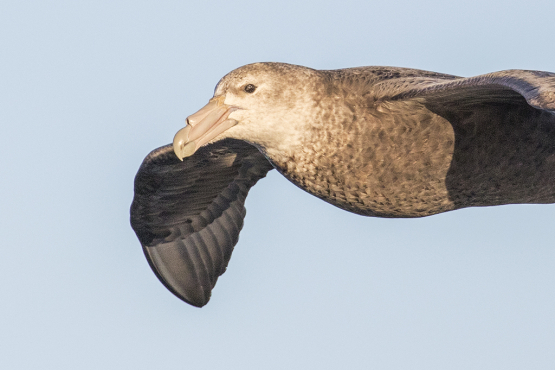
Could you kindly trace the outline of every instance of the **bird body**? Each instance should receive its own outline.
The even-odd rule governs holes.
[[[555,73],[515,70],[468,78],[410,69],[387,67],[365,67],[326,71],[279,63],[257,63],[238,68],[221,79],[209,104],[188,118],[188,125],[176,134],[173,145],[154,150],[144,161],[135,179],[135,197],[131,211],[131,221],[151,266],[165,286],[183,300],[197,306],[206,304],[218,277],[224,272],[239,234],[245,213],[244,200],[250,188],[273,167],[300,188],[338,207],[361,215],[383,217],[420,217],[471,206],[487,206],[514,203],[555,203]]]
[[[391,104],[373,103],[373,107],[361,105],[343,108],[343,112],[330,117],[321,117],[329,122],[324,130],[324,122],[315,124],[297,149],[288,157],[279,156],[269,159],[285,177],[304,190],[338,207],[361,215],[387,217],[419,217],[454,209],[448,197],[445,181],[454,147],[454,137],[452,128],[445,120],[422,107],[416,102]],[[407,109],[418,114],[406,115]],[[375,110],[368,115],[370,109]]]
[[[358,214],[383,217],[419,217],[471,206],[487,206],[514,203],[555,203],[555,115],[535,109],[527,105],[474,107],[455,117],[443,112],[435,112],[418,101],[397,101],[392,102],[373,102],[372,106],[361,105],[314,123],[298,147],[288,156],[269,156],[271,162],[284,176],[304,190],[336,206]]]

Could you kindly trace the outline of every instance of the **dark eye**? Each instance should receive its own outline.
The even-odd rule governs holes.
[[[248,93],[252,93],[256,90],[256,86],[255,86],[252,84],[248,84],[244,87],[244,91]]]

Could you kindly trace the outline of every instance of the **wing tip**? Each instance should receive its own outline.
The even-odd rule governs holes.
[[[142,246],[146,258],[152,270],[161,282],[170,292],[183,301],[195,307],[201,308],[207,304],[211,297],[211,290],[213,286],[209,281],[200,281],[198,271],[192,266],[193,262],[188,258],[180,253],[180,248],[170,245],[166,245],[167,248],[153,247]]]
[[[186,303],[194,307],[201,308],[205,306],[210,300],[210,294],[209,297],[207,299],[201,300],[189,300],[182,296],[178,294],[177,294],[172,290],[170,290],[173,294]]]

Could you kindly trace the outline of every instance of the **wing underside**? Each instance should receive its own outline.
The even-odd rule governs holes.
[[[200,307],[207,303],[218,278],[224,273],[239,235],[246,212],[244,205],[248,190],[273,167],[256,148],[242,141],[227,139],[201,148],[193,155],[182,162],[175,156],[171,144],[152,151],[144,160],[135,178],[135,195],[131,209],[131,223],[142,245],[146,257],[154,272],[165,286],[177,296],[188,303]]]

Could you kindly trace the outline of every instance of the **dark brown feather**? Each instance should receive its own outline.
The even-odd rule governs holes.
[[[188,303],[200,307],[206,304],[219,276],[224,273],[239,235],[246,212],[244,204],[249,189],[273,167],[256,148],[242,141],[227,139],[204,147],[182,162],[175,156],[171,144],[155,150],[146,157],[135,178],[135,195],[131,209],[131,224],[141,242],[146,256],[153,270],[165,286],[177,296]]]

